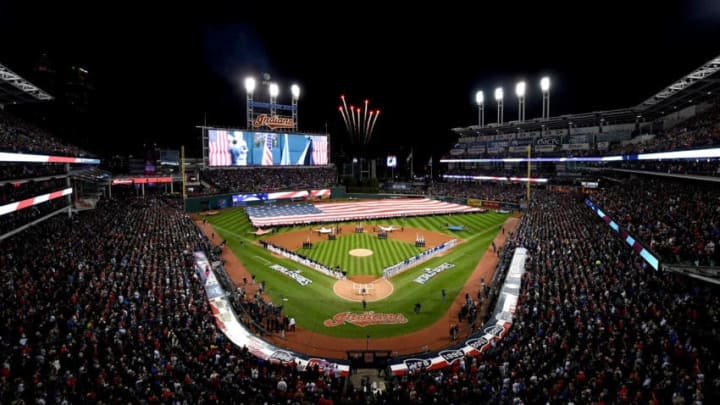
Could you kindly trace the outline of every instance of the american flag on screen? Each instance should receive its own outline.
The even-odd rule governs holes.
[[[228,131],[222,130],[210,130],[208,134],[209,158],[209,166],[228,166],[232,164],[231,160],[231,156],[229,152],[230,142],[228,135]]]
[[[327,137],[323,136],[312,136],[313,142],[313,160],[315,165],[328,165],[328,148]]]
[[[272,151],[273,141],[275,134],[267,133],[265,135],[265,140],[263,150],[262,165],[273,165],[273,158]]]

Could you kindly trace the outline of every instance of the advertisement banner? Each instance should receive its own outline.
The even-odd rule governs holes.
[[[572,144],[581,144],[589,142],[589,141],[591,137],[590,137],[586,135],[574,135],[569,138],[569,143]]]
[[[536,141],[536,145],[551,145],[555,146],[561,144],[561,137],[557,136],[553,136],[549,137],[545,137],[539,138]]]
[[[554,145],[538,145],[535,147],[535,151],[538,152],[551,152],[555,150],[556,146]]]
[[[477,207],[482,207],[483,205],[483,201],[479,199],[469,198],[468,197],[466,204],[470,206]]]
[[[512,146],[510,147],[509,148],[509,152],[517,153],[520,152],[525,152],[525,154],[528,150],[528,146]]]
[[[563,144],[562,146],[562,150],[589,150],[590,148],[590,144],[588,143],[575,143],[571,144]]]

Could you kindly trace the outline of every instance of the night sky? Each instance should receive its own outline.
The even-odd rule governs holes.
[[[147,140],[169,148],[185,144],[191,156],[200,156],[200,131],[194,127],[206,121],[211,125],[245,127],[244,77],[268,72],[280,86],[279,103],[290,104],[289,86],[294,83],[300,84],[299,120],[302,131],[323,133],[327,124],[334,150],[344,144],[346,135],[338,110],[340,93],[356,104],[368,97],[371,106],[382,110],[369,150],[379,156],[389,153],[404,157],[413,146],[418,159],[442,155],[456,138],[449,128],[477,124],[476,91],[482,89],[486,95],[486,123],[495,122],[496,110],[491,95],[497,85],[505,88],[505,121],[518,119],[514,85],[523,78],[528,84],[526,119],[540,116],[541,102],[538,80],[547,73],[551,78],[551,115],[556,115],[627,107],[637,104],[720,53],[720,1],[693,1],[643,2],[618,1],[584,2],[553,8],[537,3],[502,2],[505,6],[491,6],[479,1],[472,6],[437,3],[426,7],[384,3],[357,3],[329,9],[258,2],[251,6],[237,2],[224,6],[192,2],[192,7],[178,6],[165,8],[124,2],[116,9],[94,3],[73,2],[73,6],[41,6],[33,2],[0,1],[0,62],[28,78],[43,51],[58,66],[80,65],[89,71],[96,88],[87,113],[74,116],[72,125],[56,125],[59,133],[101,155],[136,151]],[[258,102],[267,97],[264,88],[255,95]]]

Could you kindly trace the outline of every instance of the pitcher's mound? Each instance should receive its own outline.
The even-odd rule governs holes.
[[[358,249],[353,249],[348,252],[351,256],[361,257],[365,257],[369,256],[373,254],[373,251],[368,249],[360,248]]]
[[[357,302],[364,300],[367,302],[379,301],[389,296],[393,293],[394,288],[391,282],[384,278],[376,278],[369,276],[357,276],[350,279],[340,280],[336,281],[333,287],[335,294],[344,299]]]

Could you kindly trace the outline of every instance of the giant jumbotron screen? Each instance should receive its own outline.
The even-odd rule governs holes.
[[[292,133],[262,132],[222,129],[208,129],[208,166],[259,166],[302,165],[307,166],[328,165],[328,137],[321,135],[312,135]]]

